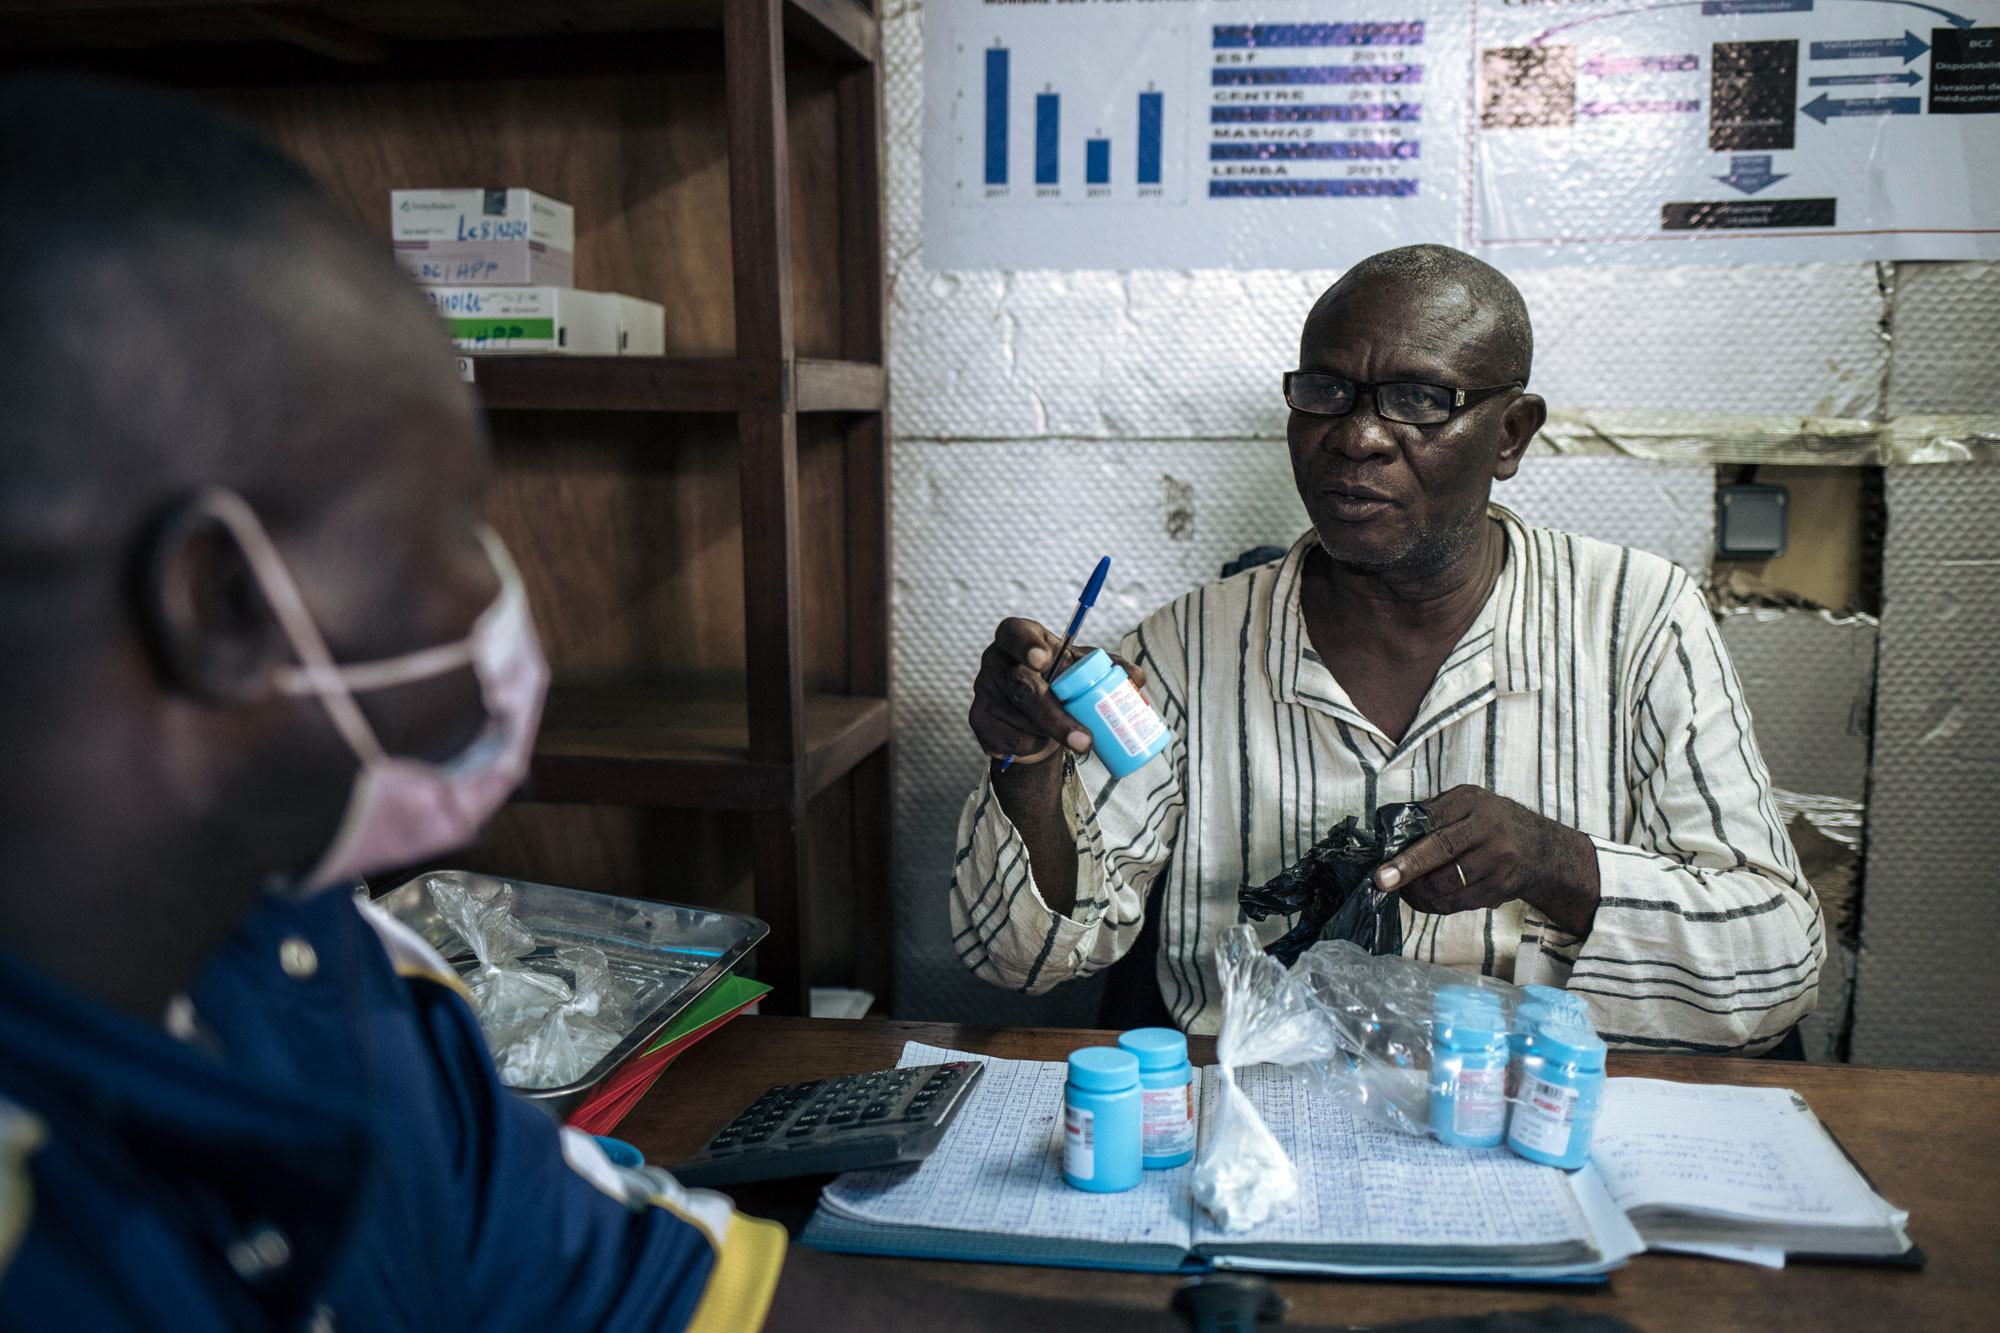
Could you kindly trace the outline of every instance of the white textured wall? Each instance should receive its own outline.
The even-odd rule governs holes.
[[[1334,273],[1277,271],[939,272],[925,267],[921,244],[922,3],[884,4],[896,585],[898,1012],[911,1016],[1078,1022],[1095,1010],[1087,992],[1033,1003],[963,978],[945,945],[943,900],[956,812],[981,763],[963,723],[978,652],[1004,614],[1060,618],[1098,554],[1114,555],[1113,583],[1089,635],[1105,641],[1253,544],[1285,544],[1304,527],[1284,457],[1278,375],[1293,362],[1299,320]],[[2000,265],[1778,264],[1734,267],[1545,270],[1519,275],[1537,330],[1535,386],[1557,408],[1869,418],[1889,413],[2000,411]],[[1713,540],[1709,468],[1621,459],[1536,457],[1498,497],[1537,519],[1656,550],[1701,569]]]

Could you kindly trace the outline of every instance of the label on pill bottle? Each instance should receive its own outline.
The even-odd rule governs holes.
[[[1165,732],[1164,723],[1130,681],[1125,680],[1097,700],[1096,709],[1129,756],[1143,755]]]
[[[1560,1157],[1568,1151],[1578,1091],[1530,1076],[1524,1077],[1520,1100],[1515,1109],[1510,1136],[1513,1141],[1533,1150]]]
[[[1464,1069],[1456,1076],[1453,1103],[1453,1131],[1458,1136],[1474,1139],[1489,1139],[1499,1134],[1505,1126],[1506,1112],[1505,1086],[1507,1071],[1505,1065],[1487,1069]]]
[[[1064,1110],[1064,1173],[1076,1179],[1083,1180],[1094,1180],[1094,1112],[1066,1104]]]
[[[1142,1154],[1147,1157],[1168,1157],[1192,1150],[1194,1143],[1192,1112],[1192,1083],[1176,1088],[1146,1090],[1143,1095],[1142,1112]]]

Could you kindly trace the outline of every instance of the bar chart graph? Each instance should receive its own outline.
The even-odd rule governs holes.
[[[953,129],[960,169],[954,173],[955,194],[962,200],[1001,203],[1143,203],[1184,200],[1184,126],[1193,82],[1186,29],[1166,24],[1135,51],[1129,30],[1117,33],[1122,58],[1116,74],[1107,75],[1101,45],[1084,39],[1055,49],[1043,43],[1024,53],[1004,39],[954,41],[960,79],[954,101]]]
[[[1466,7],[1451,0],[923,0],[923,261],[936,269],[1087,269],[1336,266],[1410,240],[1452,237],[1462,224],[1473,36]],[[1529,5],[1606,3],[1611,0],[1516,0]]]

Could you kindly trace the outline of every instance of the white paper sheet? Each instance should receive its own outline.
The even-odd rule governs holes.
[[[1785,1251],[1779,1247],[1663,1241],[1648,1247],[1657,1251],[1677,1253],[1741,1263],[1777,1270],[1785,1266]]]
[[[1189,1166],[1145,1172],[1140,1186],[1118,1194],[1089,1193],[1067,1186],[1061,1178],[1061,1108],[1066,1069],[1062,1063],[999,1060],[907,1042],[899,1066],[978,1059],[988,1067],[936,1150],[920,1166],[844,1174],[826,1187],[821,1202],[843,1217],[879,1223],[1102,1242],[1189,1245]]]
[[[1780,1089],[1686,1084],[1644,1079],[1611,1079],[1607,1084],[1591,1153],[1615,1201],[1624,1209],[1658,1208],[1810,1226],[1898,1227],[1908,1216],[1888,1206],[1860,1177],[1796,1093]]]

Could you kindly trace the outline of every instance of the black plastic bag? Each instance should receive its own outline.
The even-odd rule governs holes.
[[[1274,914],[1300,914],[1296,926],[1264,949],[1288,968],[1307,947],[1323,939],[1349,941],[1375,954],[1399,953],[1402,941],[1399,905],[1394,895],[1375,892],[1370,879],[1377,867],[1431,831],[1431,821],[1422,803],[1385,804],[1377,809],[1372,830],[1364,829],[1357,817],[1350,816],[1318,841],[1300,860],[1260,887],[1240,891],[1238,903],[1247,919],[1261,921]]]

